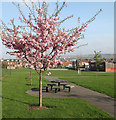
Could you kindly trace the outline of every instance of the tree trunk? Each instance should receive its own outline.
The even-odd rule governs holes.
[[[80,74],[80,70],[78,68],[78,74]]]
[[[97,64],[97,72],[99,72],[99,69]]]
[[[42,71],[40,69],[40,74],[39,78],[40,76],[39,83],[39,106],[42,107]]]

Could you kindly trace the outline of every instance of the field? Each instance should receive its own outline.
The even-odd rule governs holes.
[[[62,71],[62,72],[58,70],[58,71],[53,70],[49,72],[53,73],[50,75],[53,76],[57,76],[62,79],[64,80],[68,80],[68,81],[84,87],[87,88],[88,88],[95,91],[105,94],[109,96],[114,97],[116,98],[116,96],[114,94],[114,73],[97,72],[86,72],[84,71],[79,74],[78,75],[77,71]]]
[[[38,88],[39,82],[38,84],[38,79],[39,77],[35,71],[32,71],[33,86],[28,86],[29,83],[30,85],[29,76],[29,71],[28,69],[24,69],[8,70],[3,69],[2,86],[2,98],[3,96],[2,104],[2,110],[3,118],[111,118],[113,117],[94,106],[79,98],[72,98],[74,99],[66,98],[43,98],[43,105],[46,106],[50,106],[51,108],[44,110],[30,110],[28,109],[30,104],[38,104],[38,97],[36,97],[26,94],[26,91],[31,89],[32,88]],[[61,77],[66,76],[64,77],[71,76],[78,76],[76,71],[50,71],[52,72],[52,76],[57,76]],[[84,72],[86,73],[81,73],[81,75],[91,76],[91,78],[94,74],[95,73],[90,73]],[[44,85],[50,82],[49,81],[43,78],[43,85]],[[46,72],[43,74],[46,75]],[[105,74],[103,75],[108,75],[106,74]]]

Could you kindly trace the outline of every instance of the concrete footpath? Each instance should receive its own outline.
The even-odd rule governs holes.
[[[59,91],[61,92],[55,93],[54,91],[46,92],[44,88],[43,91],[43,97],[58,98],[81,98],[93,105],[112,115],[113,116],[115,116],[116,118],[116,113],[115,115],[114,110],[116,107],[116,99],[113,98],[103,94],[99,93],[83,87],[77,85],[72,83],[67,83],[69,84],[74,87],[70,89],[72,90],[71,91],[70,94],[66,88],[65,92],[64,90]],[[34,96],[38,96],[39,94],[38,89],[33,89],[26,92],[27,93]],[[43,77],[49,80],[49,81],[56,80],[62,80],[57,78],[59,77],[51,77],[45,76]]]

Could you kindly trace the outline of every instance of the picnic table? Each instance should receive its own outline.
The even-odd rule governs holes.
[[[56,92],[60,91],[61,87],[59,86],[63,86],[63,90],[65,90],[65,88],[68,88],[70,93],[71,91],[71,87],[67,82],[69,81],[65,80],[52,80],[54,81],[50,81],[55,84],[46,84],[48,85],[43,87],[46,87],[46,92],[50,91],[49,90],[49,87],[51,87],[51,91],[53,89],[55,89],[55,93],[58,93]],[[57,87],[55,83],[58,83],[58,85]]]
[[[58,85],[59,87],[61,83],[64,83],[68,81],[66,80],[54,80],[50,82],[57,83],[58,83]]]

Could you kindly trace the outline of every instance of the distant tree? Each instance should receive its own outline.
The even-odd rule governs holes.
[[[97,71],[99,71],[99,67],[100,63],[104,62],[103,61],[101,53],[101,51],[96,52],[98,51],[94,51],[95,56],[94,54],[94,60],[97,62],[95,63]]]
[[[2,31],[1,36],[2,42],[7,48],[15,50],[13,52],[9,52],[10,55],[14,55],[22,59],[26,59],[24,60],[27,61],[28,65],[31,69],[35,69],[37,73],[38,73],[40,77],[39,86],[39,106],[42,107],[42,75],[43,71],[48,70],[49,70],[49,67],[53,67],[57,65],[57,63],[60,63],[60,55],[65,54],[68,52],[73,52],[74,50],[74,46],[76,46],[77,45],[79,40],[83,38],[83,32],[85,32],[85,30],[88,24],[91,23],[102,10],[98,11],[93,17],[80,27],[71,28],[70,30],[66,30],[65,28],[61,28],[61,24],[67,20],[73,17],[72,15],[67,17],[63,19],[60,18],[60,14],[63,8],[67,6],[65,2],[59,3],[61,2],[56,2],[56,8],[53,12],[53,14],[49,14],[47,10],[48,10],[48,4],[45,2],[40,3],[39,1],[37,4],[31,1],[30,7],[24,0],[24,3],[29,10],[29,12],[28,17],[25,17],[21,9],[19,4],[13,3],[18,9],[21,15],[19,18],[20,21],[18,25],[15,24],[14,19],[11,20],[9,25],[6,25],[2,20]]]
[[[6,61],[3,61],[2,64],[2,68],[7,68],[8,65]]]

